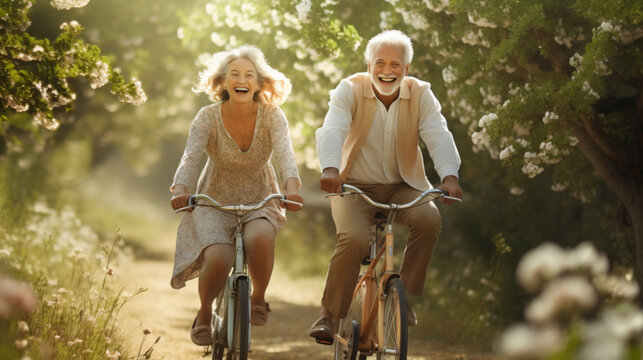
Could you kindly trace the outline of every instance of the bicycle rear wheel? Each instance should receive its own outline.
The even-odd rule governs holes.
[[[378,345],[377,360],[406,360],[407,355],[408,333],[408,316],[406,302],[406,294],[402,283],[399,278],[393,278],[388,282],[382,315],[383,326],[382,343]]]
[[[355,360],[357,351],[354,351],[350,348],[356,348],[359,342],[359,329],[361,321],[364,288],[361,289],[352,300],[346,317],[340,320],[339,325],[338,336],[345,341],[335,340],[335,360]],[[355,329],[357,326],[357,334],[355,334]]]
[[[249,286],[247,277],[239,277],[237,280],[237,286],[235,300],[234,337],[232,343],[232,347],[228,352],[228,360],[247,360],[248,357],[250,338],[249,305]]]

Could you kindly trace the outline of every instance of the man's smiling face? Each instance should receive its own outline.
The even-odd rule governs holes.
[[[373,55],[373,57],[369,62],[368,70],[373,84],[377,92],[382,95],[387,96],[393,95],[399,88],[404,77],[408,72],[409,65],[404,63],[404,53],[402,47],[397,45],[389,44],[384,43],[378,46]]]

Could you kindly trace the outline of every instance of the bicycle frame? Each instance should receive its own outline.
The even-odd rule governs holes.
[[[461,199],[448,196],[445,191],[438,189],[431,189],[424,192],[414,200],[405,204],[383,204],[375,201],[366,195],[358,188],[344,183],[342,194],[327,194],[326,196],[350,194],[358,194],[368,203],[377,208],[384,209],[389,211],[384,232],[384,245],[376,251],[378,242],[377,229],[372,237],[369,257],[370,263],[366,271],[360,278],[354,290],[351,302],[363,291],[361,302],[361,324],[359,328],[359,339],[357,343],[357,350],[361,353],[371,355],[375,351],[388,351],[381,348],[385,345],[384,332],[384,315],[387,288],[389,281],[394,278],[399,278],[399,274],[394,269],[394,242],[393,223],[397,210],[409,208],[417,205],[424,199],[431,201],[441,197],[461,201]],[[336,334],[334,338],[348,348],[351,338],[342,338],[343,334]],[[384,256],[384,264],[378,275],[376,267]],[[400,343],[400,334],[397,334],[397,343]]]
[[[187,207],[179,209],[176,212],[199,206],[209,206],[236,216],[237,225],[236,225],[234,246],[235,248],[235,259],[232,271],[228,276],[224,290],[222,304],[225,318],[220,318],[215,310],[215,302],[212,306],[212,320],[211,324],[214,338],[216,333],[221,330],[225,323],[226,329],[226,340],[228,352],[237,350],[232,347],[234,347],[235,315],[235,306],[230,306],[235,300],[238,291],[237,286],[239,279],[243,278],[247,278],[248,292],[248,308],[247,319],[250,319],[251,306],[250,301],[250,295],[252,290],[245,259],[245,253],[243,231],[241,220],[243,216],[249,212],[259,209],[266,205],[269,201],[277,199],[283,202],[293,203],[302,206],[302,204],[288,200],[281,194],[274,194],[268,195],[265,199],[254,205],[222,205],[207,195],[203,194],[197,194],[190,196]],[[251,335],[250,337],[251,327],[247,326],[247,344],[249,350]],[[199,199],[204,200],[210,204],[196,204]]]

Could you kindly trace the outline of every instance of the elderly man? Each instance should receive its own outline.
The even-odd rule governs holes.
[[[420,137],[426,145],[442,183],[438,187],[449,192],[451,196],[461,198],[462,192],[458,180],[460,158],[452,136],[441,113],[441,106],[430,89],[429,83],[407,76],[413,53],[411,41],[403,32],[389,29],[372,38],[367,45],[365,56],[368,66],[368,73],[359,73],[342,80],[330,96],[329,109],[322,126],[316,133],[318,155],[323,172],[320,183],[322,190],[331,193],[341,192],[343,183],[354,184],[378,202],[404,203],[412,200],[431,186],[425,174],[423,158],[419,146]],[[359,276],[360,262],[368,253],[370,224],[375,210],[358,196],[331,197],[331,211],[336,227],[337,245],[330,261],[319,319],[313,324],[309,334],[321,343],[332,343],[337,320],[346,316],[354,287]],[[424,286],[426,270],[441,229],[442,220],[435,203],[429,202],[416,207],[399,211],[396,220],[409,228],[410,232],[400,270],[401,278],[407,292],[413,295],[420,295]],[[409,324],[415,325],[417,321],[409,301],[408,306]]]

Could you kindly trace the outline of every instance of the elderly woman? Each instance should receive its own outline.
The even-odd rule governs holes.
[[[215,54],[209,68],[200,75],[200,81],[195,91],[207,93],[214,103],[201,108],[191,126],[185,150],[173,180],[171,203],[173,210],[185,207],[192,190],[196,187],[198,192],[207,194],[223,204],[244,204],[257,202],[269,194],[279,192],[276,174],[269,160],[274,153],[287,199],[302,203],[304,199],[297,193],[301,184],[289,135],[287,119],[279,107],[287,98],[291,89],[290,79],[268,65],[261,51],[253,46],[244,46],[236,49]],[[174,267],[171,283],[173,288],[182,288],[187,280],[199,277],[198,288],[201,306],[192,325],[191,340],[198,345],[211,345],[210,327],[212,302],[223,288],[234,259],[232,242],[236,221],[233,215],[205,207],[199,207],[185,214],[178,228]],[[258,326],[265,325],[270,309],[264,298],[273,268],[275,235],[286,222],[284,209],[295,211],[301,209],[297,204],[275,203],[248,214],[243,220],[247,263],[253,286],[251,323]],[[199,178],[200,164],[204,151],[208,159]]]

